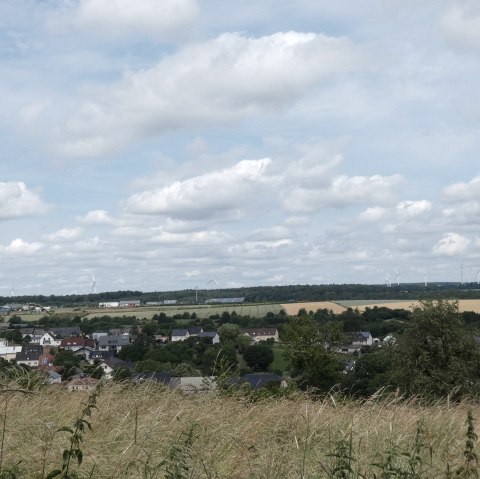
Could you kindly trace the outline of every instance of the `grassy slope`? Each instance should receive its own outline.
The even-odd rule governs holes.
[[[87,477],[95,463],[93,478],[164,478],[164,468],[154,469],[176,449],[175,464],[186,463],[190,473],[180,477],[203,478],[328,478],[324,470],[332,465],[333,458],[328,456],[340,439],[348,439],[352,433],[354,465],[370,477],[381,472],[370,464],[379,461],[389,443],[393,442],[403,451],[411,448],[418,421],[425,421],[425,444],[432,449],[432,466],[424,477],[444,477],[447,461],[453,469],[463,462],[467,405],[449,406],[445,404],[423,407],[413,402],[385,401],[370,401],[366,403],[340,402],[332,398],[315,402],[302,395],[289,399],[272,399],[253,402],[245,399],[210,395],[186,397],[172,391],[147,385],[126,388],[113,384],[105,388],[98,399],[98,408],[91,419],[93,430],[85,432],[84,459],[80,477]],[[61,426],[71,425],[81,409],[81,400],[86,400],[86,393],[49,388],[35,395],[12,394],[8,403],[7,420],[3,464],[13,464],[21,460],[25,461],[21,466],[27,478],[41,478],[42,463],[45,457],[48,472],[59,465],[63,448],[67,446],[68,434],[54,432]],[[185,442],[185,433],[193,426],[193,445],[189,448],[178,447]],[[473,411],[475,417],[480,417],[480,407],[475,405]],[[4,400],[0,409],[3,416],[5,405]],[[429,461],[429,453],[425,451],[424,459]],[[397,457],[404,462],[408,459]]]

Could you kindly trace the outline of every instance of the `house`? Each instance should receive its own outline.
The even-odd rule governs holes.
[[[128,328],[113,328],[109,329],[109,334],[112,335],[117,335],[126,336],[130,337],[130,332],[132,331]]]
[[[115,355],[115,351],[104,351],[94,350],[90,352],[88,360],[90,364],[95,364],[96,362],[100,362],[113,358]]]
[[[122,300],[124,301],[119,301],[119,307],[139,307],[140,305],[140,300]]]
[[[93,378],[87,377],[81,377],[79,378],[75,378],[68,382],[66,386],[67,390],[72,391],[78,391],[76,390],[85,391],[90,391],[95,389],[99,382],[99,380]]]
[[[162,383],[166,385],[170,385],[171,375],[167,373],[157,372],[153,373],[147,372],[143,372],[145,373],[140,373],[135,375],[131,380],[136,384],[138,384],[147,381],[151,381],[157,383]]]
[[[107,379],[111,379],[115,370],[120,368],[133,369],[134,365],[130,361],[125,361],[115,357],[102,361],[98,366],[104,371],[104,377]]]
[[[342,354],[360,354],[361,350],[364,346],[360,344],[342,344],[335,348],[335,351]]]
[[[200,326],[195,326],[197,327],[192,327],[188,328],[189,335],[192,336],[196,336],[203,332],[203,328]]]
[[[200,339],[204,339],[206,338],[210,340],[213,345],[221,343],[220,342],[220,338],[217,332],[202,332],[197,335],[197,337]]]
[[[156,342],[159,343],[167,343],[169,341],[170,337],[166,335],[155,335],[154,337]]]
[[[265,341],[269,339],[272,339],[277,342],[279,338],[278,330],[275,328],[251,328],[242,330],[243,334],[248,336],[255,342]]]
[[[360,331],[358,332],[353,332],[352,335],[352,344],[354,345],[371,346],[373,343],[373,339],[370,333],[371,332],[364,332]]]
[[[98,307],[103,308],[117,308],[119,307],[119,303],[118,301],[114,301],[112,302],[100,302],[98,305]]]
[[[53,370],[48,370],[47,372],[46,370],[47,376],[47,382],[50,384],[60,384],[62,381],[61,375],[55,371]]]
[[[171,341],[174,342],[181,341],[185,341],[190,335],[189,331],[186,329],[173,329],[171,335]]]
[[[9,345],[5,346],[0,346],[0,358],[1,358],[7,361],[15,360],[16,358],[17,353],[21,352],[22,348],[22,345],[15,345],[7,346]]]
[[[30,339],[30,343],[40,344],[41,339],[45,333],[44,329],[34,328],[36,327],[32,328],[26,327],[28,328],[23,328],[20,330],[22,335],[22,338],[26,338],[28,336]]]
[[[50,354],[44,352],[43,351],[38,360],[38,368],[41,369],[47,369],[52,367],[53,366],[54,356]]]
[[[103,351],[112,351],[119,352],[123,346],[130,344],[129,337],[125,336],[113,335],[108,335],[102,336],[98,339],[98,350]]]
[[[92,339],[79,336],[71,336],[63,339],[60,344],[60,348],[66,349],[75,352],[77,352],[81,350],[90,349],[92,350],[95,349],[95,341]]]
[[[247,374],[238,378],[233,378],[229,381],[231,385],[237,385],[248,384],[252,389],[256,389],[278,387],[283,388],[287,387],[287,383],[285,379],[281,376],[275,374],[269,373],[258,373],[254,374]]]
[[[94,331],[91,336],[96,341],[98,341],[100,337],[106,336],[109,334],[108,331]]]
[[[37,344],[23,344],[21,350],[21,351],[17,353],[15,359],[17,364],[22,365],[33,367],[38,367],[40,358],[43,352],[43,348]]]
[[[199,376],[197,377],[171,377],[169,384],[171,388],[179,390],[185,393],[198,393],[217,389],[217,384],[214,377],[203,377]]]
[[[39,339],[39,344],[45,347],[51,346],[52,347],[56,347],[60,346],[61,340],[62,339],[56,338],[54,337],[53,333],[49,332],[45,332],[43,336]]]
[[[61,338],[59,339],[66,338],[72,336],[80,336],[83,334],[78,326],[76,327],[66,327],[50,328],[48,332],[56,338]]]

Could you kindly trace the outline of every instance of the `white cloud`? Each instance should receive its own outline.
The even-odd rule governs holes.
[[[372,207],[368,208],[361,213],[360,212],[359,218],[361,221],[370,222],[375,222],[382,218],[387,213],[387,209],[386,208],[375,206],[377,207]]]
[[[408,219],[421,215],[431,210],[432,206],[430,202],[426,200],[422,200],[418,201],[405,201],[401,202],[396,206],[396,210],[400,217]]]
[[[127,201],[126,207],[129,212],[140,214],[159,214],[174,217],[195,219],[212,217],[220,211],[234,210],[240,207],[249,200],[249,196],[257,186],[267,181],[265,174],[267,168],[271,161],[269,158],[258,160],[243,160],[230,168],[209,173],[182,181],[177,181],[161,189],[143,192],[132,195]]]
[[[334,178],[329,186],[325,188],[311,188],[297,187],[292,189],[287,195],[284,201],[284,206],[287,211],[298,213],[312,213],[323,207],[344,207],[358,203],[362,203],[366,201],[375,202],[390,202],[394,197],[395,190],[403,181],[403,177],[400,175],[387,176],[375,175],[369,177],[365,176],[351,176],[342,175]]]
[[[70,26],[85,29],[96,37],[105,37],[119,39],[126,36],[147,36],[154,39],[171,41],[178,33],[191,26],[196,19],[199,11],[196,0],[78,0],[80,1],[67,3],[64,8],[50,14],[47,19],[47,24],[52,31],[63,32]]]
[[[461,182],[453,184],[444,189],[444,193],[447,198],[453,200],[458,200],[462,201],[474,199],[480,199],[480,176],[476,176],[470,182]]]
[[[468,247],[470,243],[469,239],[457,233],[447,233],[433,248],[433,252],[436,254],[449,256],[459,254],[465,252]]]
[[[46,236],[46,239],[50,241],[68,241],[76,239],[82,233],[82,229],[77,227],[75,228],[64,228]]]
[[[0,252],[2,251],[8,254],[17,255],[30,255],[35,253],[42,248],[42,244],[38,242],[29,243],[19,238],[11,241],[11,243],[7,246],[0,246]]]
[[[107,211],[103,210],[94,210],[90,211],[83,217],[77,219],[82,223],[90,225],[107,225],[113,223],[113,219],[109,215]]]
[[[48,205],[44,203],[36,192],[29,190],[24,182],[0,182],[0,220],[42,214],[48,211]]]
[[[37,100],[23,105],[19,110],[19,115],[23,122],[29,124],[27,123],[32,123],[37,120],[44,111],[49,105],[49,101],[45,100]]]
[[[287,32],[258,38],[251,38],[238,33],[223,34],[213,40],[189,46],[162,60],[154,67],[126,75],[120,83],[108,86],[82,105],[79,112],[67,124],[67,134],[70,138],[60,146],[60,152],[67,155],[101,155],[112,151],[135,139],[161,134],[172,129],[236,120],[248,115],[274,112],[291,104],[304,95],[314,86],[338,73],[349,71],[359,67],[360,61],[359,54],[347,39],[328,37],[322,34]]]

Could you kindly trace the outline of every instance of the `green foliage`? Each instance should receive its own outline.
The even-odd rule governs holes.
[[[420,307],[415,309],[409,326],[399,338],[395,346],[395,356],[394,360],[396,380],[399,387],[407,394],[416,394],[440,397],[450,394],[455,396],[478,393],[479,382],[480,350],[472,335],[468,333],[464,327],[459,314],[457,303],[445,300],[423,301]]]
[[[314,319],[310,315],[297,318],[291,318],[285,328],[285,333],[283,339],[285,346],[285,354],[292,366],[292,376],[296,378],[298,385],[302,388],[314,388],[323,391],[329,390],[333,386],[339,381],[341,365],[336,356],[331,352],[327,350],[324,337],[321,333]]]
[[[271,346],[265,344],[259,343],[261,344],[254,344],[246,348],[243,354],[246,364],[255,371],[266,371],[272,362],[273,362],[274,356]]]
[[[74,422],[73,427],[65,426],[57,430],[57,432],[65,432],[69,434],[69,447],[63,450],[61,469],[56,469],[52,471],[47,475],[46,479],[52,479],[56,478],[65,479],[73,479],[77,476],[70,471],[71,463],[76,460],[78,467],[83,463],[83,452],[81,448],[84,439],[84,435],[87,429],[91,430],[91,424],[89,420],[94,410],[97,409],[96,403],[98,395],[100,391],[100,386],[98,386],[89,396],[80,415]]]

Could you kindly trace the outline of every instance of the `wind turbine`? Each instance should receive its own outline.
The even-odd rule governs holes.
[[[14,297],[15,295],[15,291],[13,287],[11,289],[11,297]]]
[[[211,283],[213,283],[215,287],[216,286],[218,289],[220,286],[220,284],[214,279],[212,279],[208,281],[207,284],[207,285]]]
[[[476,274],[476,280],[478,286],[480,283],[480,269],[477,269]]]
[[[96,282],[94,274],[92,272],[92,283],[91,292],[92,294],[96,294],[97,292],[96,286]]]
[[[461,285],[465,284],[464,283],[464,265],[465,264],[461,263]]]
[[[399,285],[399,272],[397,268],[395,268],[395,281],[397,284],[398,287]]]
[[[391,287],[391,282],[390,275],[387,271],[385,278],[386,285],[387,287]]]
[[[427,270],[428,269],[424,268],[424,285],[426,289],[428,285],[427,280]]]

